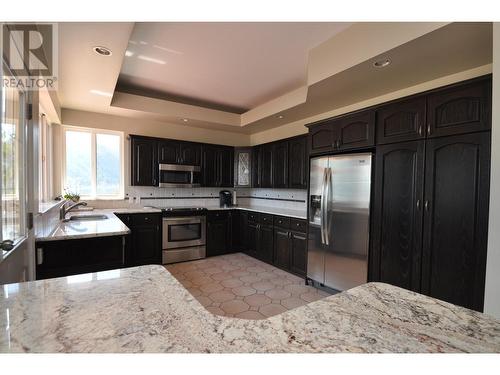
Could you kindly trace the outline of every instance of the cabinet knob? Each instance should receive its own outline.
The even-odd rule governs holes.
[[[417,210],[420,210],[420,200],[418,199],[416,203],[416,206]]]
[[[427,127],[427,134],[430,135],[431,135],[431,127],[430,122]]]
[[[421,136],[422,136],[423,128],[421,124],[418,129],[418,135]]]
[[[424,204],[425,211],[427,212],[429,209],[429,202],[427,199]]]

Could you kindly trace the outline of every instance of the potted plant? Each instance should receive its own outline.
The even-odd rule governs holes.
[[[72,201],[76,203],[79,202],[80,198],[80,197],[79,193],[68,191],[70,190],[65,189],[65,194],[63,195],[64,199]]]

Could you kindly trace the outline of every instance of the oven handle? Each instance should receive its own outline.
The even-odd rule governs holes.
[[[193,224],[202,223],[207,219],[203,216],[196,216],[192,217],[172,218],[163,218],[163,222],[164,222],[168,224]]]

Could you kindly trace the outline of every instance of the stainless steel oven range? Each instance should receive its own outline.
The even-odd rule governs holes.
[[[162,249],[162,254],[163,264],[173,263],[198,259],[205,258],[206,254],[206,222],[205,209],[197,207],[191,207],[187,208],[163,208]]]

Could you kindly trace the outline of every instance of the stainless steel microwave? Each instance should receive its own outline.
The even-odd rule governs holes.
[[[199,187],[201,178],[201,168],[198,166],[187,165],[165,164],[159,164],[159,187]]]

